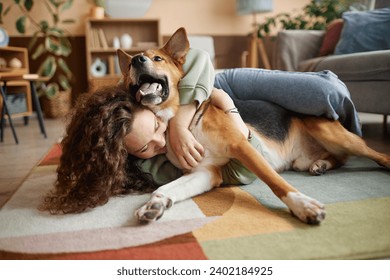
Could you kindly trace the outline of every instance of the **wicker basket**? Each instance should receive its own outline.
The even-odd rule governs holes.
[[[42,97],[41,100],[42,108],[44,112],[45,117],[48,118],[61,118],[67,115],[70,110],[71,106],[71,92],[69,91],[67,92],[63,91],[56,95],[52,98]]]

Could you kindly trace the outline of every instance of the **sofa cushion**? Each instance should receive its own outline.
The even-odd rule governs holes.
[[[343,19],[337,19],[333,21],[327,26],[327,28],[326,33],[325,33],[319,53],[319,56],[324,56],[329,55],[334,53],[337,44],[340,38],[341,33],[343,26]]]
[[[354,81],[348,82],[347,80],[346,84],[351,94],[351,97],[354,103],[356,110],[360,112],[365,112],[370,113],[390,115],[390,91],[386,90],[390,88],[390,81],[370,81],[360,82]]]
[[[344,81],[390,81],[390,50],[380,50],[382,51],[377,51],[339,55],[333,55],[306,60],[299,64],[298,71],[313,71],[330,70],[337,74],[340,79]]]
[[[390,26],[390,7],[366,12],[344,12],[343,17],[344,23],[340,39],[335,50],[335,54],[346,54],[358,52],[381,50],[390,49],[390,38],[389,34]]]
[[[325,31],[323,30],[283,30],[278,33],[277,38],[277,43],[274,49],[273,58],[273,68],[275,69],[291,71],[296,71],[298,67],[299,62],[317,56],[319,48],[320,48]]]

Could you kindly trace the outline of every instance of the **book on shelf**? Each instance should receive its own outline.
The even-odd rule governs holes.
[[[99,43],[96,39],[96,33],[94,29],[91,29],[90,32],[90,45],[92,49],[95,49],[100,47]]]
[[[97,29],[93,29],[94,39],[95,48],[99,48],[97,49],[101,48],[101,46],[99,38],[99,33]]]
[[[90,48],[93,49],[95,48],[94,44],[93,35],[92,29],[90,29],[88,33],[90,34],[88,34],[89,36],[89,42],[86,43],[88,43]]]
[[[107,39],[102,28],[99,28],[98,31],[98,35],[101,47],[103,47],[103,49],[107,49],[109,48],[108,44]]]
[[[93,29],[90,30],[90,47],[93,49],[97,49],[102,48],[102,45],[100,41],[99,31],[98,30],[93,28]]]

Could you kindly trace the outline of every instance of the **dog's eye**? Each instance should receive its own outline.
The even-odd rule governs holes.
[[[154,56],[153,59],[155,61],[161,61],[164,59],[162,57],[158,56]]]

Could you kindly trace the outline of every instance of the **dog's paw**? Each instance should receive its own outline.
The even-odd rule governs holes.
[[[309,171],[310,174],[316,176],[322,175],[326,173],[327,169],[327,162],[323,160],[317,160],[310,166]]]
[[[162,217],[165,210],[166,209],[170,208],[172,205],[172,200],[160,194],[154,194],[148,202],[136,211],[135,215],[140,223],[148,223],[156,221]]]
[[[305,195],[299,192],[289,192],[286,197],[282,199],[289,208],[293,214],[297,217],[302,221],[308,224],[314,224],[312,225],[320,224],[325,218],[326,214],[325,210],[324,205],[316,200]]]

